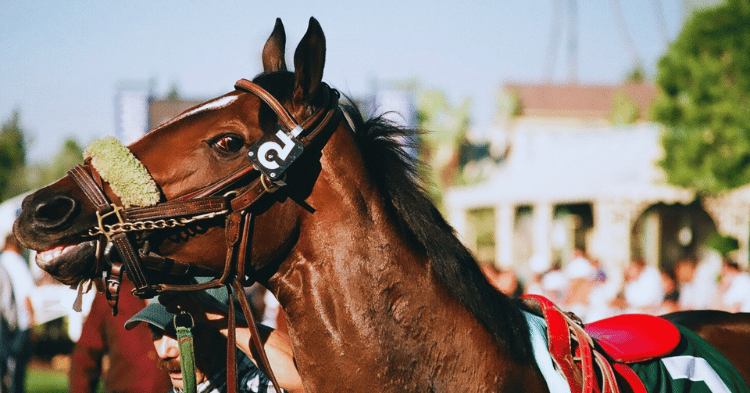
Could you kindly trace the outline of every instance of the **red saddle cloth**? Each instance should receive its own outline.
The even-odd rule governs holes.
[[[618,362],[627,363],[639,362],[667,355],[675,349],[680,341],[680,334],[678,329],[670,322],[660,317],[643,314],[625,314],[590,323],[585,326],[585,330],[599,345],[609,357]]]

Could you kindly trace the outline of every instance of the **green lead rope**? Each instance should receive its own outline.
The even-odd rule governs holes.
[[[191,315],[183,311],[179,314],[175,315],[174,320],[179,348],[181,370],[183,382],[183,393],[196,393],[196,383],[195,366],[194,347],[192,329],[194,322]]]

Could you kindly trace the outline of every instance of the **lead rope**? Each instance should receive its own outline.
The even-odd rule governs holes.
[[[183,382],[183,393],[196,393],[197,389],[196,381],[195,364],[194,345],[192,331],[194,324],[192,316],[188,313],[182,311],[181,313],[174,316],[174,324],[178,342],[180,358],[180,364]]]

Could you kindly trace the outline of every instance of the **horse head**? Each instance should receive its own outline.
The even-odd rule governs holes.
[[[224,208],[198,220],[184,220],[178,225],[169,226],[180,219],[180,212],[163,219],[136,223],[140,230],[124,232],[128,242],[145,255],[151,253],[173,262],[186,261],[192,266],[200,266],[221,274],[227,261],[227,237],[237,230],[223,218],[233,216],[247,227],[252,226],[252,265],[249,270],[260,271],[284,254],[293,243],[301,211],[311,207],[304,202],[320,172],[320,151],[330,134],[326,123],[338,116],[337,93],[321,82],[325,60],[325,39],[319,23],[311,17],[307,31],[296,49],[294,57],[295,72],[288,72],[284,56],[286,38],[282,23],[279,19],[264,48],[262,58],[264,72],[254,79],[254,83],[239,81],[236,90],[192,108],[160,126],[118,153],[101,154],[97,149],[89,153],[81,169],[31,194],[24,200],[22,211],[14,226],[15,234],[25,246],[38,251],[37,264],[63,283],[73,285],[83,280],[100,276],[104,267],[100,260],[113,235],[102,228],[132,228],[133,217],[154,206],[175,205],[179,202],[210,198],[224,201]],[[120,195],[117,188],[140,180],[121,174],[130,170],[106,161],[119,159],[127,155],[145,170],[145,177],[154,184],[156,195],[154,202],[144,202]],[[310,146],[295,146],[296,162],[284,172],[282,180],[280,171],[265,174],[253,168],[282,164],[292,146],[283,143],[301,144],[300,139]],[[253,203],[244,204],[235,200],[238,195],[248,198],[247,188],[264,189],[253,196]],[[307,126],[322,137],[314,140],[304,129],[292,130],[297,125]],[[98,188],[101,195],[92,197],[89,188]],[[250,153],[259,154],[254,165],[248,157]],[[280,133],[284,141],[274,141],[274,133]],[[245,213],[264,216],[262,220],[256,220]],[[246,86],[261,87],[255,94]],[[97,207],[96,198],[107,201]]]

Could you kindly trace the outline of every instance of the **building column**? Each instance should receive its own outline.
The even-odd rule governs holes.
[[[552,247],[550,238],[553,216],[554,213],[552,204],[547,202],[544,202],[533,205],[533,219],[534,223],[533,236],[533,241],[534,257],[542,258],[546,261],[550,260],[552,256]]]
[[[593,247],[589,252],[594,256],[599,258],[606,268],[615,271],[621,271],[629,262],[630,258],[631,232],[632,226],[640,213],[650,204],[646,202],[638,202],[630,200],[609,199],[593,201],[592,206],[594,218],[594,233],[592,241]]]
[[[494,236],[495,242],[495,262],[497,266],[504,269],[508,269],[513,267],[513,241],[515,213],[515,206],[511,204],[501,204],[495,206],[494,210],[495,226]]]
[[[448,216],[448,220],[451,226],[453,227],[456,234],[460,241],[466,245],[468,245],[467,241],[469,233],[468,232],[468,211],[465,207],[461,206],[454,206],[449,212]],[[469,247],[473,250],[476,247]]]

